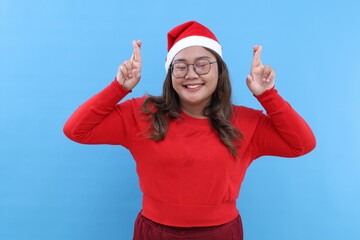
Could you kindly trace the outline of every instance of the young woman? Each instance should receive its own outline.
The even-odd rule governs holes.
[[[251,68],[246,80],[249,89],[262,105],[267,113],[231,104],[231,86],[227,68],[222,58],[222,47],[212,32],[201,24],[192,21],[177,26],[168,33],[168,53],[165,65],[167,73],[164,83],[162,95],[158,97],[150,96],[132,99],[118,104],[140,81],[142,64],[140,51],[141,41],[133,41],[134,50],[131,59],[120,64],[116,78],[110,85],[87,101],[76,110],[64,126],[64,134],[74,141],[86,144],[108,144],[121,145],[130,150],[136,162],[140,185],[143,195],[142,209],[137,218],[134,231],[134,239],[158,240],[165,239],[243,239],[242,223],[236,205],[236,201],[246,170],[253,160],[264,155],[295,157],[309,153],[315,146],[315,137],[307,124],[278,93],[274,88],[275,73],[269,65],[263,66],[260,57],[262,46],[255,46]]]

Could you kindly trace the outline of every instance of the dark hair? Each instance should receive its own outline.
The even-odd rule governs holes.
[[[212,96],[210,104],[204,109],[204,115],[208,117],[210,124],[217,133],[221,141],[228,149],[232,155],[236,157],[237,154],[235,142],[240,141],[243,136],[243,134],[231,124],[230,119],[232,115],[233,111],[231,100],[231,86],[229,74],[226,64],[218,54],[211,49],[205,48],[216,57],[219,73],[217,86]],[[164,81],[162,95],[160,96],[150,96],[143,102],[142,111],[148,115],[152,122],[150,128],[150,132],[149,137],[156,141],[163,140],[168,130],[168,124],[170,120],[181,117],[180,112],[180,104],[179,97],[172,85],[171,69],[170,68]],[[150,104],[152,109],[148,108]]]

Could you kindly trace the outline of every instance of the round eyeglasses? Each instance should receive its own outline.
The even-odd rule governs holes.
[[[193,69],[197,75],[203,75],[208,74],[211,68],[211,64],[216,63],[216,61],[211,62],[210,60],[206,59],[198,59],[200,60],[196,60],[193,64],[186,64],[182,62],[173,63],[171,66],[172,75],[176,78],[184,78],[187,74],[189,65],[193,65]]]

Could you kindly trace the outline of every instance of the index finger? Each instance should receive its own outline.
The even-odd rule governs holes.
[[[134,49],[133,54],[132,52],[131,60],[133,60],[139,62],[141,61],[141,53],[140,49],[141,45],[141,41],[139,39],[138,41],[134,41],[132,42]]]
[[[260,57],[262,49],[262,46],[254,46],[254,54],[252,64],[252,66],[255,66],[262,65],[261,59]]]

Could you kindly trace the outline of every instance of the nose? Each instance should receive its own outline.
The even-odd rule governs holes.
[[[189,64],[188,66],[188,70],[186,75],[185,78],[186,79],[193,79],[198,77],[198,75],[195,71],[194,69],[194,65],[193,64]]]

